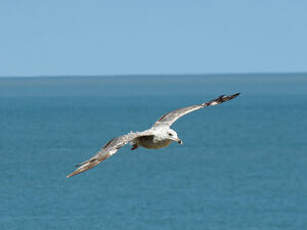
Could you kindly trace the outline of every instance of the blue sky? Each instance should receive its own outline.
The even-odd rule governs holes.
[[[107,1],[99,0],[51,0],[47,1],[31,0],[24,1],[18,0],[1,0],[0,5],[0,76],[75,75],[155,74],[216,73],[267,72],[302,72],[307,70],[307,1],[291,0],[244,0],[240,1],[236,0],[153,0],[111,0]]]

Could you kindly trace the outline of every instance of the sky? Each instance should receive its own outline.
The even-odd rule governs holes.
[[[35,0],[0,0],[0,76],[41,76],[76,75],[111,75],[134,74],[188,74],[233,73],[285,72],[307,72],[307,1],[301,0],[177,0],[50,0],[43,1]]]

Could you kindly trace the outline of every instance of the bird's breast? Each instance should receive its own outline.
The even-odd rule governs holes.
[[[152,149],[157,149],[165,147],[167,147],[172,141],[168,139],[160,140],[155,139],[154,136],[141,136],[143,137],[139,137],[137,141],[139,145],[145,148]]]

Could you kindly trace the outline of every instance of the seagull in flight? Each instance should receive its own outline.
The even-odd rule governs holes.
[[[170,128],[173,123],[178,119],[187,114],[200,109],[205,108],[209,106],[213,106],[231,100],[239,95],[241,93],[237,93],[229,96],[222,95],[217,98],[207,102],[178,109],[165,114],[157,121],[154,124],[151,128],[141,132],[131,132],[125,135],[120,136],[112,139],[95,155],[88,160],[81,163],[77,165],[77,169],[67,176],[67,178],[79,174],[92,168],[116,153],[120,148],[129,143],[132,145],[131,151],[141,147],[152,149],[159,149],[167,146],[173,142],[178,142],[176,143],[183,144],[182,140],[177,135],[176,131]]]

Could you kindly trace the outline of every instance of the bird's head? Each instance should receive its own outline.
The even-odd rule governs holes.
[[[173,130],[172,129],[168,129],[166,133],[167,137],[166,138],[173,141],[178,143],[181,144],[183,143],[181,139],[179,138],[178,137],[177,133]]]

